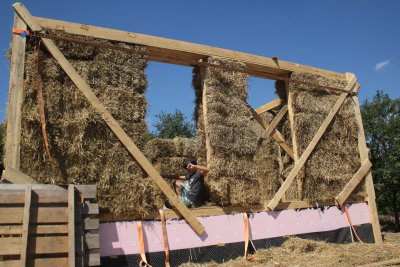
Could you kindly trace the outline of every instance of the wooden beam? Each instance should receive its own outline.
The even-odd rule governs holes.
[[[293,152],[289,145],[285,142],[283,135],[277,130],[275,129],[274,133],[273,133],[272,137],[285,151],[293,160]],[[247,105],[252,114],[254,119],[266,130],[268,127],[269,126],[267,122],[266,123],[262,117],[249,105]]]
[[[345,187],[335,199],[339,205],[343,205],[347,199],[353,191],[365,176],[370,170],[372,163],[367,159],[352,178],[346,185]]]
[[[70,184],[68,187],[68,266],[71,267],[75,267],[75,192],[74,185]]]
[[[68,222],[68,212],[66,207],[35,207],[31,208],[30,215],[30,223],[64,223]],[[24,208],[20,207],[2,207],[0,210],[0,224],[19,224],[23,223]]]
[[[68,232],[67,225],[30,225],[29,228],[29,232],[28,230],[29,235],[54,234],[67,234]],[[0,225],[0,235],[22,235],[22,226],[18,225]],[[98,225],[97,223],[97,228],[93,228],[95,229],[99,229]]]
[[[288,110],[288,106],[286,105],[284,105],[276,116],[268,126],[263,135],[263,138],[269,137],[275,129],[284,116]]]
[[[288,77],[289,73],[294,71],[299,72],[305,72],[322,75],[327,77],[345,79],[344,74],[298,64],[284,61],[279,59],[275,61],[271,58],[244,53],[225,49],[169,39],[152,36],[131,32],[110,29],[86,25],[82,28],[82,24],[48,19],[45,18],[33,17],[42,27],[51,29],[60,30],[68,33],[104,39],[143,45],[147,47],[148,51],[154,55],[171,56],[172,58],[170,63],[174,63],[174,58],[189,61],[197,61],[204,58],[212,56],[222,57],[232,60],[237,60],[246,64],[249,71],[262,72],[268,74],[272,74],[284,77]]]
[[[278,98],[273,100],[272,101],[267,103],[260,107],[254,110],[259,114],[261,114],[270,110],[272,110],[278,108],[282,103],[282,99]]]
[[[125,146],[128,151],[156,184],[187,221],[197,234],[201,235],[204,231],[204,228],[198,220],[191,214],[189,209],[184,204],[180,202],[177,196],[167,183],[161,176],[126,133],[115,119],[95,95],[92,90],[81,77],[56,46],[53,41],[45,38],[42,38],[43,43],[47,49],[78,88],[83,94],[89,102],[104,120],[120,141]],[[41,26],[37,24],[23,5],[14,6],[14,8],[18,14],[23,14],[24,21],[26,22],[31,29],[41,30]]]
[[[290,86],[290,80],[286,81],[285,82],[288,109],[288,114],[291,132],[292,145],[293,149],[294,157],[294,164],[296,164],[297,163],[299,159],[298,146],[296,133],[294,125],[294,118],[293,101],[293,97],[291,93],[289,88]],[[304,199],[303,198],[303,187],[304,171],[302,171],[302,173],[298,176],[297,181],[297,194],[300,200]]]
[[[28,254],[45,254],[60,253],[64,253],[68,252],[68,236],[51,236],[39,237],[30,237],[28,242],[36,245],[32,246],[28,246]],[[0,246],[0,255],[20,255],[21,237],[6,237],[1,239]]]
[[[14,168],[18,170],[20,167],[20,147],[21,125],[21,108],[23,96],[24,72],[26,38],[20,36],[22,35],[13,34],[11,44],[10,75],[7,119],[5,151],[4,164],[5,168]],[[26,30],[27,26],[17,13],[14,14],[14,28]]]
[[[368,205],[370,213],[371,221],[375,242],[378,245],[382,244],[382,236],[380,227],[378,214],[375,199],[376,199],[372,175],[370,170],[366,177],[366,188],[368,200]],[[368,149],[366,145],[364,130],[359,104],[358,97],[353,95],[353,101],[355,105],[354,109],[355,111],[355,115],[358,128],[358,146],[360,154],[360,158],[361,162],[363,162],[368,159]]]
[[[208,87],[205,81],[207,77],[205,77],[207,72],[205,68],[200,69],[201,84],[202,90],[202,109],[203,113],[204,131],[206,147],[206,156],[207,168],[210,168],[210,161],[212,154],[213,154],[209,136],[207,131],[209,128],[208,117],[207,96]]]
[[[213,216],[232,214],[236,214],[246,212],[254,213],[266,211],[264,205],[254,205],[249,207],[237,207],[239,206],[227,207],[211,206],[195,208],[191,210],[194,215],[198,217]],[[276,210],[282,210],[295,209],[310,208],[326,206],[335,206],[337,205],[334,199],[330,199],[328,200],[304,201],[296,201],[280,202],[276,208]],[[160,219],[160,215],[158,211],[153,211],[144,217],[140,217],[136,214],[115,215],[111,214],[100,214],[98,215],[100,222],[124,221],[131,220],[141,219],[146,220],[156,220]],[[174,219],[183,218],[180,214],[172,209],[168,210],[164,210],[165,217],[168,219]],[[346,203],[366,203],[366,198],[361,197],[355,198],[350,197]]]
[[[29,231],[30,217],[31,197],[32,189],[31,191],[32,186],[28,184],[29,185],[26,185],[25,197],[24,210],[23,219],[22,232],[22,236],[20,258],[20,267],[24,267],[27,265],[28,251],[28,241]]]
[[[16,184],[37,184],[37,181],[31,177],[20,171],[14,168],[10,167],[5,167],[7,168],[3,171],[2,178],[8,181],[9,182]]]
[[[310,155],[326,130],[339,109],[348,95],[352,90],[356,82],[354,74],[351,79],[347,84],[346,89],[347,93],[342,93],[318,130],[314,136],[310,143],[305,150],[282,185],[271,201],[268,203],[267,208],[270,210],[274,210],[286,192],[297,175],[304,165]]]

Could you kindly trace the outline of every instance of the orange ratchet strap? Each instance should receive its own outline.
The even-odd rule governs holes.
[[[151,267],[150,263],[149,265],[146,259],[144,243],[143,231],[141,221],[137,221],[138,234],[139,240],[139,245],[141,260],[139,266],[144,267]]]
[[[354,227],[350,218],[350,215],[348,210],[346,206],[344,205],[342,206],[345,211],[347,219],[357,239],[360,243],[364,243],[363,242],[358,235]]]
[[[50,163],[54,163],[50,154],[46,129],[46,124],[45,113],[43,97],[42,86],[42,71],[41,71],[43,66],[41,66],[42,64],[40,53],[40,49],[41,43],[39,42],[37,53],[37,98],[39,110],[40,118],[42,133],[45,149],[49,158]]]
[[[244,258],[247,259],[248,248],[249,242],[249,222],[247,213],[243,213],[244,225],[244,237],[245,247],[244,254]]]
[[[169,258],[170,260],[169,249],[168,238],[167,233],[165,216],[163,210],[159,210],[161,221],[162,231],[163,237],[163,241],[165,252],[165,265],[166,267],[170,267]]]

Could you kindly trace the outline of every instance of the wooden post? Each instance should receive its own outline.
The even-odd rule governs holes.
[[[5,158],[4,163],[6,169],[10,167],[19,170],[20,166],[20,146],[21,124],[21,107],[23,99],[23,85],[24,75],[25,53],[26,39],[14,33],[12,37],[11,48],[10,73],[9,92],[9,96],[7,118],[6,140],[5,147]],[[28,27],[16,12],[14,15],[14,28],[24,30]]]
[[[377,209],[375,199],[376,198],[375,193],[371,171],[368,171],[366,178],[366,188],[368,200],[368,205],[370,213],[372,227],[375,241],[378,245],[382,244],[382,238]],[[366,145],[364,130],[359,104],[358,97],[353,95],[353,100],[355,104],[355,112],[356,120],[358,128],[358,146],[360,154],[360,158],[361,162],[363,162],[368,159],[368,149]]]
[[[348,83],[346,87],[346,92],[341,94],[332,109],[329,113],[325,119],[309,144],[299,159],[297,163],[289,174],[285,181],[280,188],[271,201],[267,204],[267,209],[274,210],[280,201],[303,166],[326,130],[339,109],[348,95],[352,90],[356,84],[356,80],[354,74],[351,79]]]
[[[206,68],[202,68],[201,70],[200,68],[201,85],[202,89],[202,103],[203,113],[204,127],[204,131],[206,147],[206,157],[207,167],[210,168],[210,160],[212,153],[212,147],[210,143],[210,141],[207,130],[209,124],[207,114],[208,116],[207,99],[207,89],[208,89],[207,85],[205,81],[207,77],[207,70]]]
[[[28,250],[28,244],[30,217],[31,196],[32,189],[32,185],[28,184],[29,185],[26,185],[25,195],[24,212],[23,221],[22,232],[21,253],[20,263],[20,267],[23,267],[27,266],[27,262],[28,254],[27,256]]]
[[[74,185],[70,184],[68,187],[68,266],[71,267],[75,267],[75,196]]]
[[[170,187],[166,181],[162,178],[158,172],[130,138],[120,125],[95,95],[92,90],[68,61],[57,47],[52,40],[42,38],[43,43],[50,53],[86,98],[89,102],[104,120],[116,136],[125,147],[131,155],[145,171],[182,215],[197,234],[201,235],[205,230],[203,226],[184,204],[180,202],[176,194]],[[20,3],[14,5],[14,8],[21,16],[31,29],[41,30],[41,26],[35,22],[28,10]]]
[[[295,163],[296,165],[299,160],[298,146],[296,133],[294,125],[294,116],[293,103],[293,99],[289,89],[290,83],[290,79],[289,81],[285,81],[286,93],[288,105],[288,111],[290,126],[291,132],[292,142],[294,157],[294,165]],[[304,199],[303,198],[304,168],[297,178],[297,195],[299,199],[300,200]]]

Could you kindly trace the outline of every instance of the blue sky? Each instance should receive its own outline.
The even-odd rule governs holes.
[[[369,0],[345,1],[223,1],[208,0],[198,1],[178,0],[160,1],[74,1],[43,1],[38,0],[23,2],[33,15],[85,24],[112,28],[209,45],[271,57],[275,56],[284,60],[340,72],[352,72],[356,74],[361,85],[360,100],[371,99],[378,89],[387,93],[393,98],[400,98],[400,1]],[[154,115],[162,110],[168,112],[180,109],[190,118],[193,111],[194,94],[191,85],[191,68],[152,62],[147,70],[150,85],[147,94],[149,104],[148,123],[153,131]],[[5,56],[10,42],[13,18],[12,1],[2,0],[0,6],[0,120],[4,120],[6,113],[9,77],[9,66]],[[249,102],[253,107],[257,107],[274,98],[273,81],[255,78],[250,78]]]

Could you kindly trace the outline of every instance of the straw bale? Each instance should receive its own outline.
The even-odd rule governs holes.
[[[331,199],[337,196],[361,165],[358,150],[358,135],[353,103],[351,97],[348,97],[341,107],[307,161],[304,170],[304,199],[311,200]],[[299,156],[303,153],[338,98],[340,93],[333,91],[324,89],[320,86],[328,86],[344,89],[348,81],[343,80],[326,78],[319,75],[314,75],[303,73],[293,73],[291,78],[297,80],[318,84],[315,86],[292,81],[289,86],[290,93],[293,101],[294,119],[293,123],[297,141]],[[355,195],[365,196],[361,186],[358,190]]]
[[[37,55],[38,47],[36,39],[29,39],[27,45],[25,75],[25,94],[23,99],[21,149],[21,170],[44,183],[97,183],[99,206],[113,213],[145,213],[149,210],[159,208],[162,204],[163,196],[155,184],[147,176],[78,89],[51,56],[41,47],[41,74],[46,117],[46,127],[49,143],[50,153],[54,161],[50,162],[44,148],[36,97],[38,72],[37,65]],[[144,94],[147,87],[145,71],[147,60],[142,54],[144,47],[113,42],[112,44],[132,49],[131,53],[61,41],[55,41],[56,44],[112,115],[140,149],[144,148],[147,131],[145,116],[147,109],[147,102]],[[52,30],[53,34],[100,43],[112,43],[108,41],[70,35]]]
[[[247,104],[247,74],[210,67],[202,69],[195,68],[193,72],[193,85],[196,97],[196,108],[194,116],[197,120],[197,139],[205,146],[206,135],[211,147],[211,157],[208,162],[209,172],[205,180],[210,189],[211,201],[220,205],[248,206],[262,203],[266,200],[271,198],[280,186],[278,159],[278,145],[272,138],[260,139],[265,130],[255,121]],[[242,63],[211,57],[207,62],[237,68],[245,67]],[[203,109],[203,85],[207,87],[206,100],[207,118],[204,118]],[[273,118],[271,114],[265,113],[268,118],[264,118],[269,122]],[[204,124],[206,119],[208,124],[206,130]],[[252,193],[256,191],[261,193],[256,195]]]

